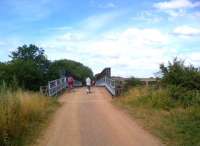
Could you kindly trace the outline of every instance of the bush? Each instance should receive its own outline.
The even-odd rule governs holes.
[[[175,58],[172,63],[170,62],[169,61],[168,66],[166,66],[163,64],[160,65],[160,69],[163,77],[162,76],[162,81],[163,85],[167,87],[169,91],[169,95],[176,100],[182,101],[181,102],[185,105],[183,106],[187,106],[195,104],[199,104],[200,98],[199,94],[200,92],[200,71],[199,69],[192,66],[193,65],[187,66],[185,66],[183,61],[176,58]]]
[[[186,107],[188,106],[195,105],[200,105],[200,91],[198,90],[189,90],[185,88],[179,86],[175,86],[171,85],[169,87],[168,85],[169,95],[169,96],[177,100]]]
[[[184,65],[184,61],[180,60],[179,61],[176,57],[171,64],[171,62],[168,63],[168,66],[166,66],[163,64],[160,65],[160,67],[161,73],[163,77],[162,78],[162,83],[166,85],[172,85],[185,88],[185,89],[190,90],[200,90],[200,71],[199,69],[192,66],[193,65],[187,66]]]
[[[124,87],[124,92],[126,92],[132,87],[139,86],[137,85],[142,85],[142,84],[140,80],[133,77],[132,77],[127,80],[126,81]]]
[[[169,95],[168,90],[164,89],[155,89],[151,87],[136,87],[131,89],[130,89],[128,93],[127,94],[129,98],[128,99],[130,100],[126,100],[128,105],[133,106],[133,105],[138,106],[146,106],[154,108],[168,110],[173,107],[174,107],[176,103]]]
[[[168,132],[171,134],[172,138],[178,145],[189,146],[196,146],[200,145],[200,138],[199,140],[200,134],[200,108],[197,106],[193,106],[195,107],[186,108],[185,110],[179,111],[174,111],[171,115],[170,119],[168,119],[170,123],[169,124],[173,126],[173,132],[169,131],[165,131]]]
[[[177,100],[169,96],[171,89],[161,89],[163,88],[158,89],[143,87],[136,87],[129,90],[125,96],[126,97],[116,99],[115,102],[119,105],[126,108],[135,118],[139,120],[138,122],[143,124],[146,129],[150,129],[150,131],[162,139],[167,146],[200,146],[200,105],[195,104],[195,96],[199,96],[199,92],[191,91],[183,92],[184,98]],[[187,94],[193,97],[192,99],[188,98]],[[191,106],[186,105],[192,102]],[[175,87],[173,90],[176,91]],[[180,94],[182,93],[177,93]]]

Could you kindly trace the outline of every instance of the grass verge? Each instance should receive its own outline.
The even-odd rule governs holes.
[[[138,122],[142,126],[153,134],[160,138],[163,142],[165,144],[169,146],[200,146],[200,107],[197,105],[185,107],[180,102],[176,101],[169,97],[168,91],[163,89],[154,89],[141,87],[137,87],[132,89],[120,98],[113,100],[114,104],[122,108],[127,110]]]
[[[14,91],[6,89],[1,88],[0,91],[0,146],[26,146],[30,144],[35,140],[33,139],[37,139],[37,136],[41,130],[47,122],[51,113],[53,113],[58,105],[59,105],[55,99],[47,97],[45,97],[37,93],[24,91],[20,90]]]

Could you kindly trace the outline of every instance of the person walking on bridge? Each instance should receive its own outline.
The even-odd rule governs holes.
[[[69,76],[67,79],[69,91],[73,89],[74,80],[72,76]]]
[[[87,94],[91,93],[91,80],[88,76],[86,79],[87,92]]]

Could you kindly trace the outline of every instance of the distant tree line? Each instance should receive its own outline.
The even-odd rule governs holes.
[[[38,90],[40,86],[45,85],[46,85],[49,80],[53,80],[59,78],[63,76],[72,76],[76,79],[83,82],[86,77],[88,76],[92,78],[93,74],[92,70],[88,67],[78,62],[70,60],[65,59],[61,60],[51,61],[47,59],[44,49],[42,48],[37,47],[36,45],[31,44],[29,45],[25,45],[18,47],[16,51],[10,52],[12,53],[8,56],[11,58],[11,61],[5,62],[0,62],[0,79],[1,83],[4,82],[9,85],[11,86],[15,85],[29,90]]]

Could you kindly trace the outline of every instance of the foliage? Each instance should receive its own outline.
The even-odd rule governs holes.
[[[42,124],[44,124],[48,118],[48,115],[54,110],[57,105],[57,102],[51,98],[41,96],[41,95],[34,93],[30,92],[26,92],[19,89],[16,91],[9,90],[5,85],[0,87],[0,145],[3,146],[24,146],[28,143],[32,142],[32,137],[37,135],[38,133],[39,128],[41,128]]]
[[[172,63],[170,62],[169,61],[168,66],[166,66],[163,64],[160,65],[160,69],[163,77],[162,78],[162,82],[169,90],[170,96],[177,100],[178,100],[182,101],[185,106],[187,106],[195,104],[200,104],[200,95],[199,97],[200,91],[200,70],[191,65],[189,66],[185,66],[183,61],[176,58],[175,58]]]
[[[122,96],[124,97],[116,101],[117,104],[128,109],[136,118],[140,120],[139,122],[144,124],[145,128],[151,130],[154,134],[158,136],[164,141],[166,145],[189,146],[195,146],[200,145],[200,106],[200,70],[191,65],[186,66],[182,60],[175,58],[173,62],[169,62],[167,66],[163,64],[160,65],[161,74],[162,74],[161,80],[162,86],[159,86],[159,88],[138,86],[138,87],[130,88],[128,92]]]
[[[93,73],[91,69],[78,62],[77,62],[70,60],[64,59],[62,60],[58,60],[53,62],[49,67],[48,74],[48,78],[51,80],[57,78],[59,78],[61,76],[69,76],[69,75],[74,77],[76,79],[82,81],[84,81],[87,76],[91,77],[91,78],[93,77]]]
[[[175,58],[172,63],[170,62],[169,61],[168,66],[166,66],[163,64],[160,65],[160,69],[163,76],[162,80],[164,84],[173,85],[185,88],[189,90],[200,90],[200,70],[191,65],[190,66],[186,66],[184,65],[184,61],[180,60],[176,58]]]
[[[135,78],[136,77],[130,77],[132,78],[127,79],[124,86],[124,92],[126,92],[132,87],[139,86],[137,85],[142,85],[142,84],[140,80]]]
[[[122,97],[115,100],[115,104],[127,109],[138,121],[141,124],[146,128],[144,129],[149,129],[152,133],[161,138],[166,145],[173,146],[171,145],[178,146],[196,146],[200,144],[200,138],[199,140],[200,132],[200,108],[197,104],[190,106],[185,107],[182,103],[170,97],[169,93],[170,89],[164,88],[157,89],[150,87],[134,87],[129,90],[127,94]]]
[[[44,49],[38,47],[34,45],[30,44],[29,46],[25,45],[18,47],[16,51],[11,52],[10,56],[12,60],[8,62],[2,63],[0,63],[0,82],[4,81],[11,86],[13,86],[13,84],[17,82],[17,84],[21,87],[25,89],[32,90],[39,90],[39,86],[46,85],[49,80],[54,80],[63,76],[69,75],[69,74],[73,76],[78,80],[82,81],[88,76],[93,77],[93,73],[92,73],[91,69],[78,62],[73,61],[69,60],[59,60],[52,62],[48,60],[45,54]]]

